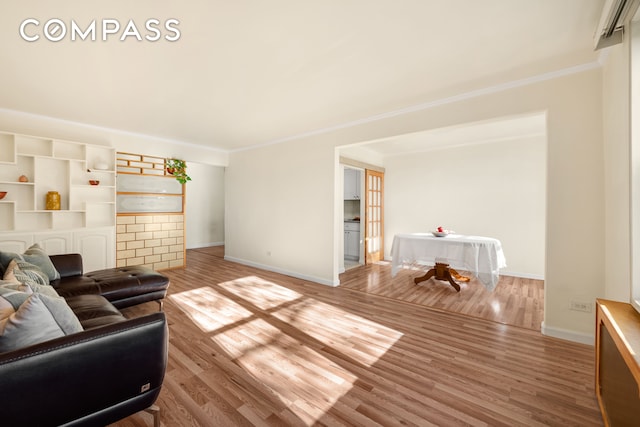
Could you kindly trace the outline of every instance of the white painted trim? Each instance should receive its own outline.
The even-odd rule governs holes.
[[[309,281],[317,283],[328,286],[335,287],[339,286],[339,281],[331,281],[319,278],[312,276],[306,275],[291,271],[271,266],[229,256],[225,255],[224,260],[234,262],[252,267],[261,269],[282,274],[300,279]]]
[[[540,280],[544,280],[544,275],[538,274],[525,273],[508,271],[501,271],[499,276],[510,276],[522,278]]]
[[[245,151],[267,146],[274,145],[294,140],[326,133],[377,121],[397,116],[433,108],[478,97],[496,93],[508,90],[550,80],[602,67],[601,64],[597,61],[587,63],[554,71],[541,74],[535,76],[495,85],[440,99],[360,119],[281,138],[267,142],[229,150],[229,152],[234,152]]]
[[[545,132],[540,132],[538,133],[524,134],[516,136],[512,136],[499,138],[492,138],[481,140],[476,140],[458,143],[454,143],[445,145],[440,145],[432,147],[427,146],[419,149],[408,151],[401,151],[397,153],[389,153],[383,154],[385,158],[405,156],[413,154],[424,153],[436,151],[449,150],[455,148],[469,147],[471,146],[489,144],[511,141],[521,141],[527,139],[547,137]]]
[[[589,345],[594,346],[595,344],[595,332],[590,334],[573,331],[559,328],[547,327],[543,321],[540,329],[542,334],[548,336],[562,339]]]
[[[230,151],[205,145],[187,142],[154,135],[122,130],[84,123],[63,119],[15,110],[0,108],[0,113],[11,114],[31,119],[42,120],[60,124],[71,125],[93,130],[121,135],[127,135],[139,138],[150,139],[156,140],[162,142],[183,146],[188,146],[215,152],[220,153],[227,153]]]
[[[209,247],[216,246],[220,246],[224,245],[224,242],[209,242],[211,243],[191,244],[186,246],[186,249],[195,249]]]

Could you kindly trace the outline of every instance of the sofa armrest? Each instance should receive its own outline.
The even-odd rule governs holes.
[[[60,274],[61,278],[83,275],[83,267],[82,256],[79,254],[62,254],[60,255],[50,255],[49,257],[53,263],[56,269]]]
[[[3,425],[36,425],[43,426],[74,425],[107,425],[146,408],[154,403],[161,389],[167,362],[168,331],[164,312],[157,312],[149,315],[66,336],[0,355],[0,401],[3,409],[0,417]]]

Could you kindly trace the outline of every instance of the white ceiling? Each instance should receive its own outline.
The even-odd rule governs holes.
[[[597,60],[592,41],[603,0],[194,0],[186,1],[152,0],[93,2],[82,0],[23,0],[7,2],[0,9],[0,108],[8,109],[227,150],[269,143],[490,86]],[[134,37],[119,41],[122,31],[102,42],[100,30],[96,41],[72,41],[67,37],[56,43],[44,39],[29,43],[19,37],[19,25],[26,18],[37,18],[42,25],[27,27],[30,34],[42,34],[45,22],[56,17],[70,26],[72,19],[84,29],[92,20],[116,19],[124,26],[132,18],[143,36],[148,18],[178,19],[181,36],[177,41],[138,42]]]

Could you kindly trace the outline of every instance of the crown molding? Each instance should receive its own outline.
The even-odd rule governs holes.
[[[387,119],[394,117],[434,108],[453,103],[459,102],[508,90],[526,86],[600,68],[602,65],[599,60],[541,74],[531,77],[512,81],[475,90],[452,96],[368,117],[335,125],[277,139],[267,142],[229,150],[229,152],[237,152],[250,150],[332,132],[365,124]]]
[[[13,115],[43,122],[47,122],[78,127],[90,130],[107,133],[121,135],[126,135],[138,138],[147,139],[151,139],[160,142],[182,146],[196,148],[223,154],[229,153],[229,150],[211,147],[205,145],[192,143],[183,141],[136,132],[129,131],[112,128],[57,118],[22,111],[0,108],[0,114],[4,114]]]

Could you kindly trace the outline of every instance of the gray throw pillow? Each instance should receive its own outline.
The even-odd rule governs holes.
[[[49,257],[39,244],[34,244],[25,251],[24,254],[19,254],[8,252],[4,252],[0,251],[0,264],[3,270],[6,270],[9,264],[12,259],[17,259],[28,262],[37,266],[46,274],[50,281],[59,279],[60,275]]]
[[[13,280],[23,284],[30,284],[34,283],[42,286],[49,285],[49,278],[38,266],[18,259],[14,259],[9,264],[4,275],[3,279]]]
[[[31,294],[10,289],[0,286],[0,352],[5,352],[35,344],[66,335],[82,331],[83,329],[79,321],[64,299],[60,297],[52,297],[37,293]]]

